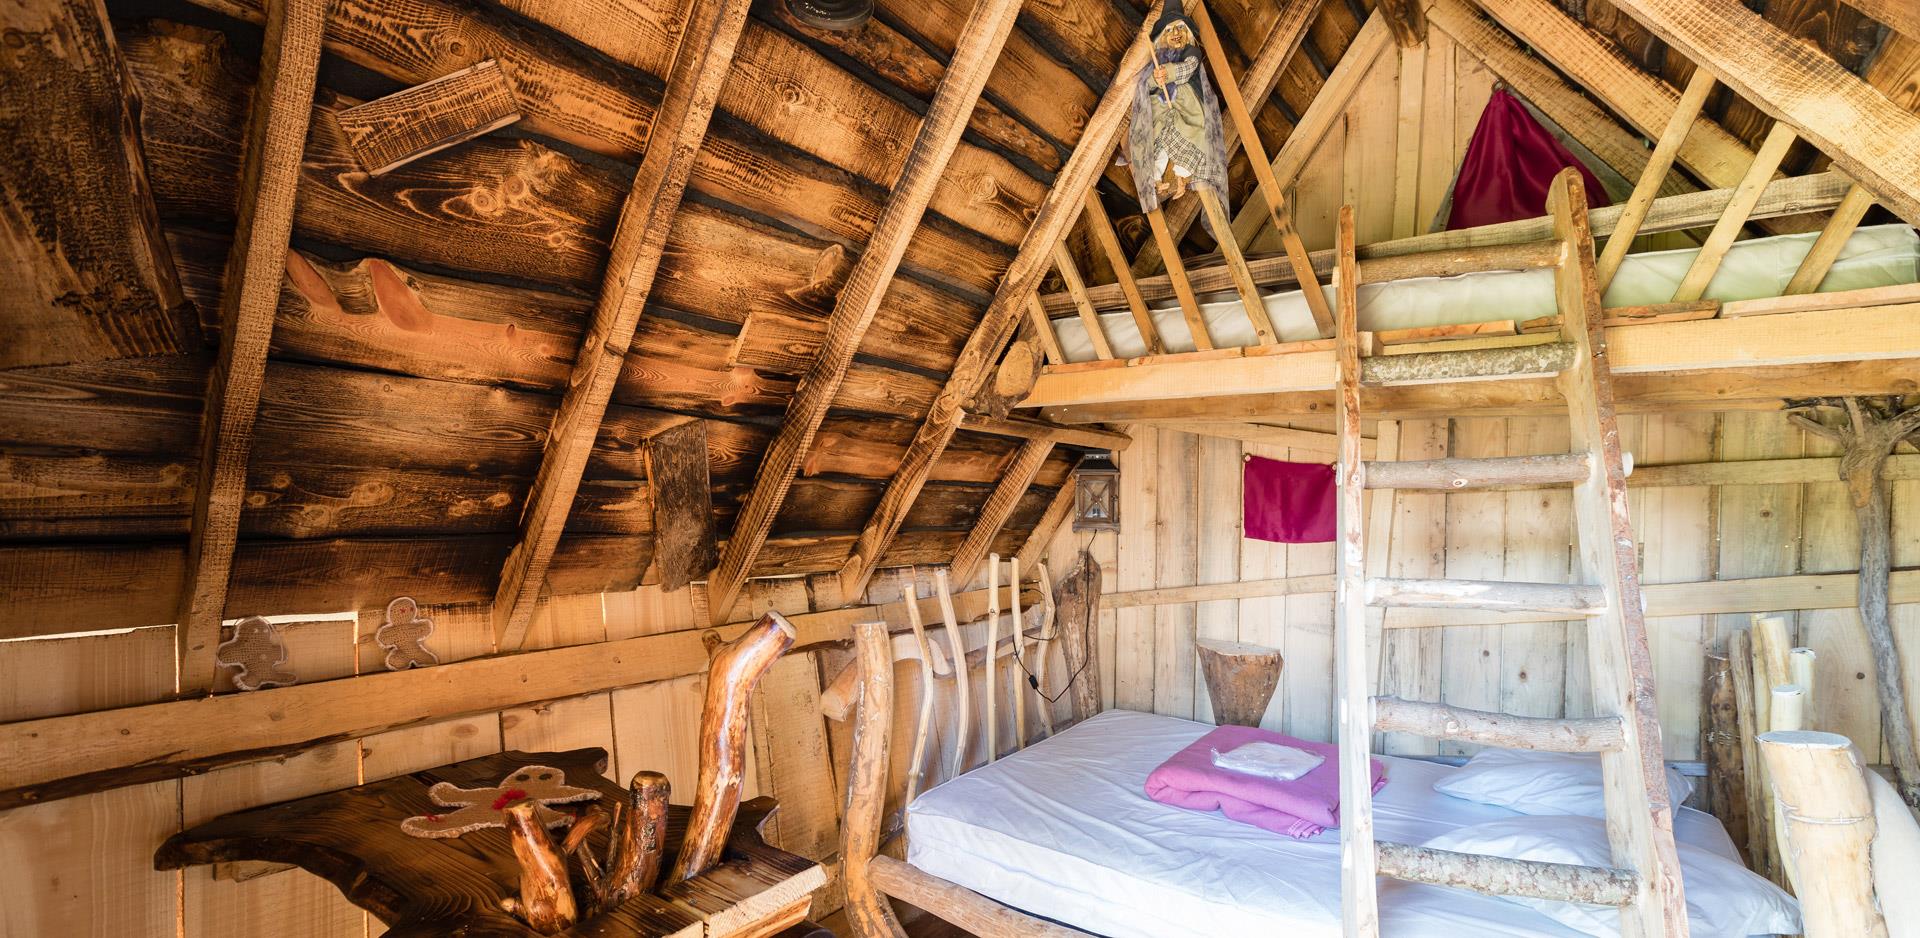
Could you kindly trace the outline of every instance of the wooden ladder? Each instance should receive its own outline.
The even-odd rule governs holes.
[[[1577,175],[1570,169],[1556,178],[1548,204],[1561,254],[1555,278],[1560,324],[1558,341],[1544,345],[1360,359],[1356,319],[1358,283],[1351,207],[1341,209],[1338,239],[1337,338],[1340,471],[1337,609],[1339,694],[1341,703],[1341,812],[1343,928],[1347,938],[1372,938],[1379,934],[1376,875],[1490,893],[1618,906],[1625,938],[1683,938],[1688,932],[1653,686],[1654,682],[1625,483],[1585,196]],[[1594,867],[1503,859],[1374,840],[1369,745],[1375,730],[1510,747],[1601,754],[1612,867]],[[1583,719],[1536,718],[1369,696],[1368,606],[1541,611],[1587,619],[1595,717]],[[1362,502],[1367,487],[1459,490],[1466,487],[1569,482],[1573,484],[1580,584],[1564,584],[1379,578],[1365,575]],[[1367,463],[1361,459],[1361,385],[1488,381],[1554,373],[1568,406],[1573,447],[1567,455]]]

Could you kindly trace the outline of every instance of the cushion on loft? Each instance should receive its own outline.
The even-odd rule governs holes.
[[[1599,180],[1526,110],[1519,100],[1502,88],[1494,91],[1482,114],[1459,169],[1452,196],[1447,228],[1453,230],[1541,216],[1545,213],[1546,199],[1553,178],[1565,167],[1575,167],[1580,173],[1589,205],[1596,207],[1612,204]]]
[[[1466,765],[1434,786],[1436,791],[1470,801],[1497,806],[1528,815],[1573,815],[1591,817],[1605,817],[1602,771],[1599,755],[1588,753],[1558,753],[1494,748],[1483,750],[1472,757]],[[1677,808],[1693,790],[1692,783],[1669,766],[1667,774],[1671,804]]]
[[[1801,926],[1797,902],[1780,888],[1734,861],[1682,842],[1678,849],[1691,935],[1695,938],[1743,938],[1754,935],[1799,934]],[[1450,851],[1585,866],[1612,866],[1612,859],[1604,822],[1598,818],[1522,816],[1459,828],[1429,839],[1423,846]],[[1595,936],[1619,936],[1619,910],[1613,907],[1503,895],[1504,900],[1532,907],[1563,925]]]

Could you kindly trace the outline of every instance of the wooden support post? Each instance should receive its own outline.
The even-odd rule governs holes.
[[[841,836],[841,877],[846,895],[846,915],[858,938],[907,938],[884,896],[878,892],[868,873],[881,845],[881,825],[885,810],[894,690],[890,644],[884,622],[869,622],[854,626],[856,660],[860,669],[860,683],[848,777],[848,792]],[[964,667],[964,656],[956,657],[956,669]]]
[[[1730,654],[1708,654],[1706,658],[1706,673],[1704,682],[1707,722],[1703,748],[1706,759],[1711,811],[1722,822],[1736,847],[1744,858],[1747,848],[1748,808],[1746,786],[1747,769],[1743,757],[1739,726],[1738,701]]]
[[[1414,48],[1426,43],[1427,25],[1423,5],[1419,0],[1382,0],[1379,7],[1401,48]]]
[[[535,931],[543,935],[554,934],[575,925],[579,917],[564,858],[552,841],[545,826],[535,818],[536,802],[523,800],[506,807],[506,825],[513,852],[520,866],[519,896],[503,901],[503,905]]]
[[[1217,725],[1259,726],[1277,686],[1283,665],[1283,658],[1277,650],[1253,644],[1212,639],[1201,639],[1196,642],[1196,650]]]
[[[1773,792],[1786,823],[1785,840],[1796,868],[1820,871],[1819,875],[1803,877],[1796,883],[1807,938],[1886,938],[1888,931],[1875,900],[1870,848],[1877,828],[1863,760],[1846,737],[1809,731],[1769,732],[1759,737],[1759,745],[1773,780]]]
[[[239,529],[253,430],[288,253],[302,156],[312,110],[326,14],[323,0],[273,0],[267,3],[259,82],[253,93],[241,170],[237,219],[222,290],[220,346],[209,377],[199,436],[199,470],[177,617],[176,642],[179,689],[184,696],[210,692],[216,672],[214,649],[218,643]]]
[[[1114,354],[1098,315],[1087,296],[1086,285],[1070,252],[1064,241],[1055,245],[1053,251],[1054,264],[1074,301],[1081,321],[1098,359],[1113,359]]]
[[[1028,640],[1020,603],[1021,580],[1017,558],[1009,558],[1011,629],[1010,634],[1013,661],[1016,669],[1024,669]],[[1014,708],[1014,736],[1016,749],[1024,749],[1027,737],[1026,696],[1028,688],[1020,673],[1010,671],[1009,676]]]
[[[1242,303],[1244,312],[1253,327],[1259,345],[1274,345],[1279,341],[1267,313],[1261,295],[1248,270],[1246,261],[1231,231],[1230,221],[1216,193],[1204,188],[1196,188],[1194,195],[1200,202],[1213,230],[1219,233],[1218,245]]]
[[[1042,346],[1049,364],[1064,364],[1067,360],[1047,312],[1037,294],[1029,297],[1028,306],[1028,314],[1031,325]]]
[[[1034,670],[1039,717],[1044,732],[1048,738],[1054,734],[1053,703],[1049,696],[1049,681],[1052,646],[1060,634],[1057,625],[1057,609],[1049,569],[1045,563],[1032,564],[1036,572],[1043,611],[1038,629],[1038,663]]]
[[[1794,647],[1790,653],[1790,681],[1803,690],[1805,697],[1803,704],[1803,729],[1819,730],[1816,688],[1814,681],[1815,663],[1817,659],[1817,654],[1814,649],[1806,647]]]
[[[1660,192],[1663,183],[1715,84],[1712,73],[1705,69],[1696,69],[1659,138],[1596,263],[1596,278],[1603,295],[1611,283]]]
[[[967,23],[870,237],[838,296],[819,355],[799,382],[780,427],[767,448],[725,550],[708,583],[710,610],[716,621],[723,621],[743,586],[842,383],[952,155],[1020,8],[1019,0],[978,0]],[[975,375],[953,405],[971,399],[1011,331],[996,336],[991,355],[981,357]],[[864,592],[865,574],[841,594],[850,598]],[[1004,321],[1009,327],[1015,317],[1005,314]]]
[[[1874,203],[1873,195],[1862,186],[1855,184],[1849,188],[1790,280],[1782,295],[1800,295],[1815,292],[1864,216]]]
[[[746,734],[749,703],[754,687],[769,668],[794,643],[798,632],[780,613],[769,611],[746,633],[714,650],[708,674],[700,728],[700,772],[686,833],[666,882],[683,882],[709,869],[721,857],[737,811],[748,749]]]
[[[1763,767],[1756,740],[1759,731],[1755,711],[1753,658],[1750,630],[1738,630],[1728,636],[1728,655],[1736,708],[1736,730],[1742,765],[1746,767],[1741,794],[1745,804],[1744,812],[1747,819],[1747,836],[1739,844],[1750,868],[1764,876],[1771,819],[1770,800],[1761,781]]]
[[[919,690],[920,700],[903,804],[910,804],[918,794],[925,775],[925,756],[930,732],[933,702],[937,686],[934,679],[933,653],[927,638],[917,600],[917,579],[911,567],[900,572],[897,582],[900,593],[907,601],[908,620],[918,652],[921,685]]]
[[[1087,190],[1083,217],[1094,239],[1108,259],[1143,342],[1146,356],[1158,355],[1164,353],[1164,345],[1134,278],[1116,231],[1099,194],[1098,187]]]
[[[503,566],[492,613],[496,647],[503,652],[520,649],[613,390],[649,296],[672,223],[731,63],[749,5],[745,0],[696,0],[691,7],[645,154],[621,210],[599,296],[521,517],[520,537]]]
[[[1796,138],[1792,128],[1784,123],[1777,123],[1771,129],[1726,209],[1710,233],[1673,295],[1673,302],[1700,300],[1761,195]]]
[[[970,671],[967,661],[967,644],[952,602],[947,569],[937,569],[934,574],[936,593],[948,639],[956,692],[953,710],[956,722],[950,776],[959,776],[969,767],[968,754],[972,721]]]
[[[1203,310],[1190,284],[1185,266],[1179,255],[1178,246],[1170,231],[1163,210],[1157,209],[1146,213],[1154,244],[1159,245],[1161,261],[1165,266],[1169,282],[1175,294],[1196,350],[1205,351],[1215,347],[1206,324]]]
[[[634,897],[652,892],[660,873],[667,833],[666,820],[671,783],[663,773],[641,770],[632,777],[627,803],[616,807],[601,895],[600,908],[611,909]]]

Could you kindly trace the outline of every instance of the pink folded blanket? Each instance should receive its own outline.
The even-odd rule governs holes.
[[[1338,826],[1339,810],[1338,745],[1306,741],[1253,727],[1223,726],[1214,729],[1150,772],[1145,785],[1146,795],[1157,802],[1200,811],[1218,810],[1228,818],[1303,840]],[[1213,751],[1228,752],[1248,743],[1265,741],[1323,754],[1326,761],[1297,779],[1282,781],[1227,770],[1212,764]],[[1372,790],[1376,792],[1387,783],[1382,763],[1371,760]]]

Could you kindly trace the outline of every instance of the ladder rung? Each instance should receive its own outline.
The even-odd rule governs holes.
[[[1589,461],[1586,453],[1561,454],[1482,458],[1452,458],[1400,461],[1370,461],[1366,463],[1365,485],[1370,489],[1457,489],[1509,485],[1571,483],[1588,479]]]
[[[1618,750],[1624,746],[1624,732],[1618,718],[1591,718],[1569,719],[1528,717],[1511,714],[1454,707],[1438,703],[1406,700],[1391,696],[1373,698],[1375,729],[1384,732],[1403,732],[1430,738],[1456,740],[1503,747],[1556,752],[1602,752]]]
[[[1462,853],[1381,841],[1375,844],[1379,874],[1407,881],[1462,888],[1491,895],[1624,906],[1632,901],[1638,888],[1638,876],[1630,870],[1513,859],[1487,855]]]
[[[1607,611],[1604,589],[1591,585],[1448,579],[1369,578],[1366,582],[1366,597],[1368,605],[1389,607],[1447,608],[1510,612],[1534,612],[1575,617],[1602,615]]]
[[[1571,366],[1575,357],[1575,345],[1565,342],[1547,343],[1515,347],[1368,357],[1362,360],[1361,381],[1362,385],[1383,386],[1462,382],[1521,378],[1555,374]]]

